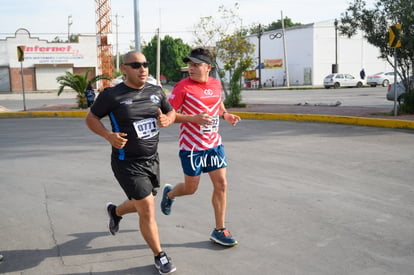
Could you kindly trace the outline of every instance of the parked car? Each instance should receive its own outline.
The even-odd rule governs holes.
[[[123,75],[121,75],[117,77],[112,80],[112,85],[115,86],[122,82],[123,82]],[[157,82],[157,80],[151,75],[149,75],[147,79],[147,82],[154,85],[158,85]],[[161,86],[160,84],[159,86]]]
[[[335,74],[330,74],[324,78],[324,87],[328,89],[331,87],[337,88],[344,87],[362,87],[363,85],[363,80],[356,78],[350,74],[344,73],[333,73]]]
[[[124,77],[123,75],[119,75],[119,76],[113,79],[112,81],[112,85],[115,86],[123,82],[123,77]]]
[[[394,85],[395,87],[397,96],[397,100],[399,104],[400,103],[402,99],[401,95],[405,93],[405,87],[402,81],[398,81],[400,82],[393,83],[388,86],[386,97],[388,101],[394,101],[394,94],[395,96]],[[412,76],[410,76],[409,78],[410,86],[412,81]]]
[[[380,72],[373,75],[368,76],[367,79],[367,85],[369,85],[372,87],[376,87],[377,85],[381,85],[384,87],[386,87],[393,83],[394,83],[395,72]],[[397,81],[401,80],[400,79],[398,75],[397,76]]]

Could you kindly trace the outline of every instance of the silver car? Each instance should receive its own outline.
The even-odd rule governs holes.
[[[394,83],[395,72],[380,72],[373,75],[368,76],[367,79],[367,85],[369,85],[372,87],[376,87],[377,85],[381,85],[384,87],[386,87],[393,83]],[[397,81],[400,81],[400,79],[398,75],[397,76]]]
[[[344,73],[333,73],[335,74],[330,74],[324,78],[324,87],[328,89],[331,87],[335,88],[346,87],[362,87],[363,85],[363,80],[356,78],[350,74]]]
[[[394,101],[394,96],[396,91],[397,97],[397,101],[400,103],[402,99],[401,95],[405,93],[405,87],[402,81],[400,81],[396,83],[393,83],[390,85],[388,87],[386,96],[387,100],[392,101]],[[412,81],[412,76],[410,76],[409,78],[410,86]],[[394,90],[394,86],[396,90],[395,92]]]
[[[394,94],[395,96],[394,86],[396,89],[397,97],[397,101],[400,102],[401,96],[404,92],[405,94],[405,88],[401,81],[396,83],[393,83],[390,85],[388,87],[386,96],[387,100],[392,101],[394,101]]]

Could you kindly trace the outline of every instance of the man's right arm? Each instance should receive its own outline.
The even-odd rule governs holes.
[[[107,140],[112,146],[118,149],[120,149],[124,147],[127,141],[128,140],[124,138],[128,135],[124,133],[115,133],[107,129],[98,117],[96,117],[93,113],[89,111],[86,117],[85,122],[88,127],[91,131]]]

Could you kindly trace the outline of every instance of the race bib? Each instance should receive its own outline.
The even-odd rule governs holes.
[[[200,128],[201,133],[205,134],[210,133],[218,132],[219,126],[219,116],[213,116],[212,119],[212,124],[210,125],[202,125]]]
[[[154,118],[147,118],[147,119],[136,121],[133,124],[138,137],[138,138],[143,139],[147,139],[152,137],[158,134],[159,132],[159,128],[157,124],[157,120]]]

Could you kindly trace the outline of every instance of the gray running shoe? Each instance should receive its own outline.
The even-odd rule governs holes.
[[[166,255],[167,254],[163,251],[158,254],[158,255],[154,257],[155,262],[155,266],[159,272],[159,274],[169,274],[177,270],[176,269],[176,268],[171,261],[171,259]]]
[[[115,212],[116,206],[112,202],[108,202],[106,206],[107,213],[109,217],[109,230],[112,235],[115,235],[119,230],[119,224],[122,217],[117,216]]]

